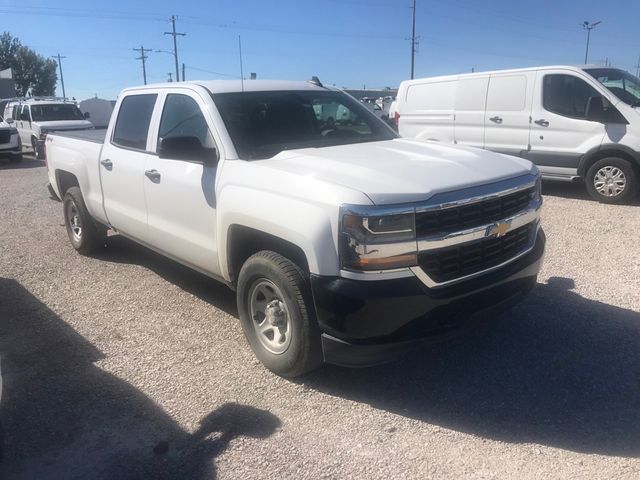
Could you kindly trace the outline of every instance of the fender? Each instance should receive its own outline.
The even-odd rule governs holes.
[[[227,281],[231,280],[228,241],[230,226],[237,225],[252,228],[274,236],[298,246],[305,254],[310,272],[319,275],[337,275],[339,271],[339,264],[336,239],[333,232],[337,230],[332,227],[331,218],[338,218],[337,207],[328,207],[336,210],[332,216],[330,211],[322,206],[270,192],[236,185],[228,185],[221,193],[218,204],[222,206],[217,217],[218,247],[222,275]]]
[[[640,166],[640,152],[637,151],[625,145],[612,143],[605,143],[588,150],[581,158],[578,167],[578,175],[582,177],[585,175],[588,169],[593,162],[594,157],[602,158],[602,153],[609,152],[613,156],[621,153],[625,157],[629,157],[634,161],[636,166]]]

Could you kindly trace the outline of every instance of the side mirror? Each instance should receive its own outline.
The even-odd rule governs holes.
[[[84,112],[83,115],[84,119],[89,119],[90,117],[90,113],[88,112]]]
[[[586,120],[598,122],[602,123],[606,123],[606,114],[604,101],[603,97],[599,96],[595,96],[593,97],[589,97],[586,108],[585,115]]]
[[[585,120],[608,124],[628,124],[628,122],[620,112],[606,99],[600,96],[596,96],[588,98],[585,114]]]
[[[7,118],[6,121],[7,124],[11,124],[15,122],[14,121],[12,118]]]
[[[215,165],[217,162],[217,153],[215,148],[207,148],[203,146],[198,138],[194,136],[177,136],[171,137],[161,138],[158,147],[157,152],[160,158],[200,162],[206,165]]]

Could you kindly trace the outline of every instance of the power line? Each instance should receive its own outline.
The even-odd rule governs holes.
[[[165,35],[171,35],[173,38],[174,49],[175,69],[176,81],[178,82],[180,81],[179,70],[179,66],[177,46],[177,36],[186,36],[186,33],[180,33],[176,32],[176,16],[172,14],[171,18],[172,28],[172,32],[164,32]]]
[[[140,57],[137,57],[136,60],[141,60],[143,72],[143,75],[144,85],[147,85],[146,64],[146,59],[149,57],[145,55],[145,52],[150,52],[153,50],[151,49],[147,49],[146,50],[142,44],[140,48],[135,48],[132,50],[139,52],[140,52]]]
[[[56,58],[58,62],[58,66],[60,71],[60,77],[63,94],[63,100],[66,100],[66,94],[63,75],[62,64],[61,60],[67,57],[63,56],[62,56],[58,53],[57,55],[53,56],[52,57],[52,58]]]

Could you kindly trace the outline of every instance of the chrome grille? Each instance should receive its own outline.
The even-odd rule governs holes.
[[[419,253],[418,261],[420,267],[434,282],[443,283],[458,279],[484,271],[500,265],[516,257],[530,248],[532,235],[537,227],[537,223],[530,223],[507,233],[501,238],[491,237],[476,241],[443,248],[424,251]]]
[[[439,235],[450,232],[455,232],[493,223],[512,216],[527,209],[536,189],[532,187],[509,194],[465,205],[441,209],[437,209],[416,213],[416,231],[418,238]]]
[[[11,134],[10,135],[10,130],[0,130],[0,144],[9,143]]]

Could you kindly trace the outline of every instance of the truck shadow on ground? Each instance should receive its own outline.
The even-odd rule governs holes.
[[[487,438],[514,443],[531,442],[586,453],[640,457],[640,313],[587,299],[574,292],[573,279],[553,278],[546,284],[540,283],[523,303],[511,312],[452,341],[430,345],[391,364],[365,369],[352,369],[327,366],[298,380],[306,385],[325,393],[364,403],[403,416]],[[138,264],[150,269],[165,279],[216,307],[236,316],[235,295],[225,287],[122,237],[110,237],[110,246],[99,258],[109,261]]]
[[[585,299],[572,291],[573,280],[553,277],[547,284],[540,284],[522,305],[501,318],[453,341],[426,347],[393,364],[367,369],[352,370],[334,367],[326,367],[302,380],[306,385],[329,394],[365,403],[390,412],[456,430],[511,443],[531,442],[580,452],[640,457],[640,313]]]
[[[0,170],[25,169],[45,167],[45,162],[31,158],[25,156],[21,162],[11,162],[7,159],[0,159]]]
[[[215,479],[214,458],[227,448],[229,441],[238,436],[268,438],[280,425],[280,419],[267,411],[232,403],[222,405],[203,418],[198,429],[192,433],[185,431],[153,401],[130,384],[96,367],[94,363],[102,358],[103,354],[14,280],[0,278],[0,353],[2,360],[3,391],[0,406],[0,478],[157,479]]]
[[[238,316],[235,294],[225,285],[161,255],[120,235],[110,235],[107,241],[108,247],[96,256],[97,259],[108,262],[139,265],[149,269],[167,281],[202,300],[231,315]]]

